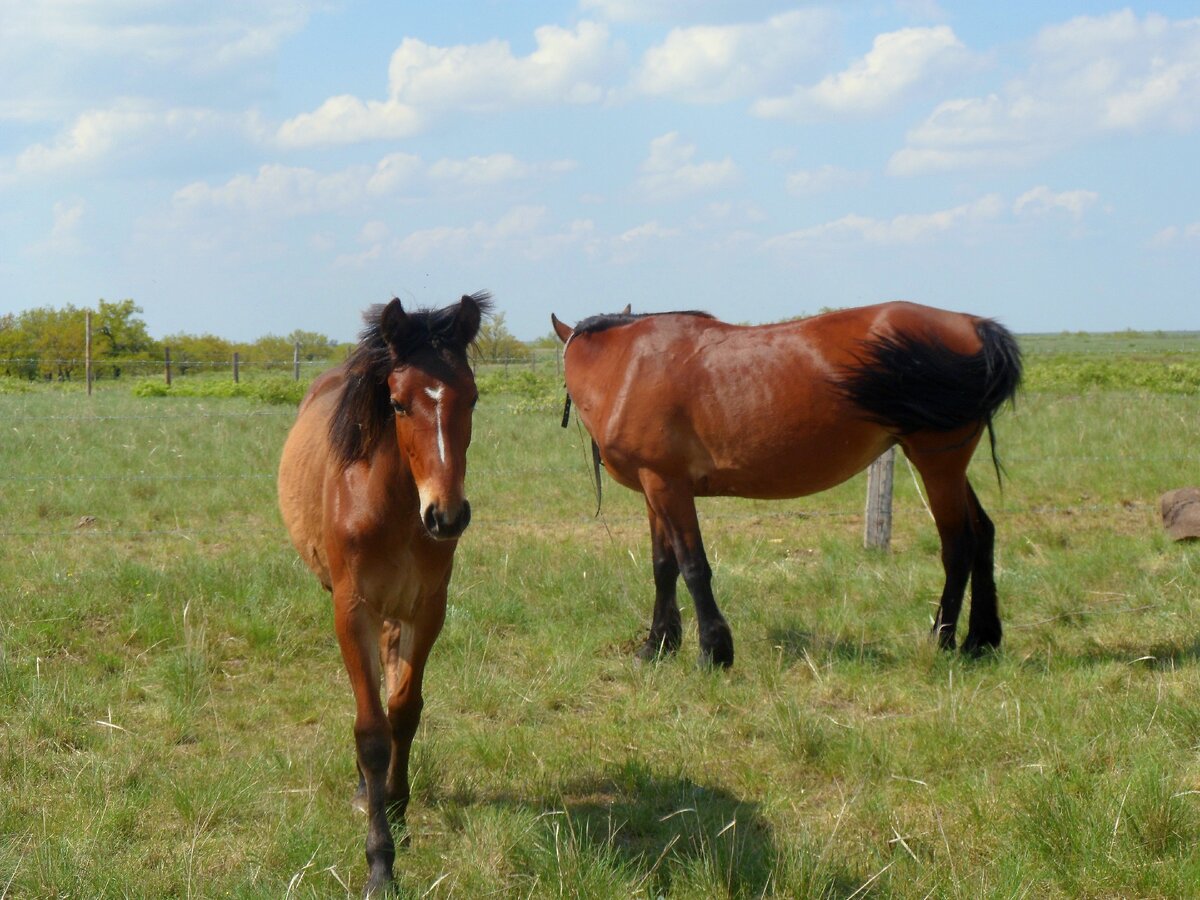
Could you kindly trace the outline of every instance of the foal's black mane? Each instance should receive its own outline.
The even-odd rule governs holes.
[[[442,309],[406,311],[407,324],[400,344],[392,347],[382,333],[381,320],[386,304],[370,306],[363,315],[364,325],[357,345],[343,365],[344,383],[329,424],[329,439],[336,459],[343,468],[370,455],[387,432],[386,427],[395,417],[386,380],[396,364],[427,348],[435,351],[435,358],[447,364],[466,362],[468,344],[463,342],[457,326],[460,304],[453,304]],[[485,317],[492,309],[491,294],[483,290],[470,296]]]
[[[574,329],[574,334],[592,334],[600,332],[645,318],[664,315],[685,315],[711,319],[716,318],[709,313],[697,310],[682,310],[666,312],[601,314],[588,317],[577,323]]]

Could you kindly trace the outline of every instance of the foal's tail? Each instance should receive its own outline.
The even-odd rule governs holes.
[[[973,354],[958,354],[932,333],[879,335],[865,341],[853,364],[842,371],[837,383],[841,392],[873,421],[903,435],[925,430],[950,432],[974,424],[988,430],[991,453],[999,482],[1001,472],[991,420],[1003,405],[1014,400],[1022,377],[1021,351],[1013,334],[993,319],[977,319],[974,326],[982,346]]]

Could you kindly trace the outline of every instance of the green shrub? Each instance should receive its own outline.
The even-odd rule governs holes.
[[[306,393],[309,382],[299,381],[283,376],[271,376],[238,383],[226,379],[196,378],[177,379],[169,386],[159,380],[145,380],[137,383],[133,389],[134,396],[141,397],[238,398],[246,398],[273,404],[298,404]]]

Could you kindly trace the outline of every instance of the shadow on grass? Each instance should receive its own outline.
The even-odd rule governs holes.
[[[636,896],[665,897],[678,890],[686,894],[708,889],[727,897],[791,896],[821,898],[848,897],[864,882],[863,873],[847,870],[830,860],[830,847],[822,844],[819,835],[813,845],[791,833],[781,842],[756,802],[747,802],[723,789],[706,786],[684,776],[662,776],[641,762],[631,761],[561,782],[539,799],[507,795],[443,797],[439,802],[454,822],[471,808],[487,807],[535,815],[541,836],[513,856],[528,877],[564,884],[568,893],[584,896],[609,894],[619,885],[622,894],[634,883]],[[615,882],[595,882],[594,871],[604,869],[617,877]]]
[[[631,870],[641,873],[652,896],[670,895],[673,881],[685,873],[703,883],[722,885],[728,896],[764,897],[782,888],[802,888],[805,896],[846,896],[862,882],[854,873],[832,871],[820,853],[793,846],[782,850],[758,803],[744,801],[723,789],[707,787],[683,776],[663,778],[641,763],[629,762],[603,774],[581,777],[560,787],[564,813],[575,839],[591,843],[596,853],[615,853]]]
[[[890,651],[863,641],[853,641],[799,627],[785,626],[769,628],[767,637],[771,645],[779,648],[787,662],[798,662],[808,657],[861,663],[878,668],[891,668],[897,666],[897,658]]]
[[[1161,670],[1172,670],[1182,667],[1193,667],[1200,663],[1200,638],[1175,640],[1149,644],[1132,640],[1124,640],[1113,645],[1089,648],[1073,657],[1078,665],[1085,666],[1112,664],[1130,664],[1136,662],[1146,667]]]

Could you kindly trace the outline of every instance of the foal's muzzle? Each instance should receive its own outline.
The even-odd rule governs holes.
[[[436,504],[431,504],[426,507],[423,513],[422,520],[425,528],[434,539],[445,540],[457,538],[465,531],[471,520],[471,511],[469,502],[464,499],[462,503],[452,516],[448,516],[445,510]]]

